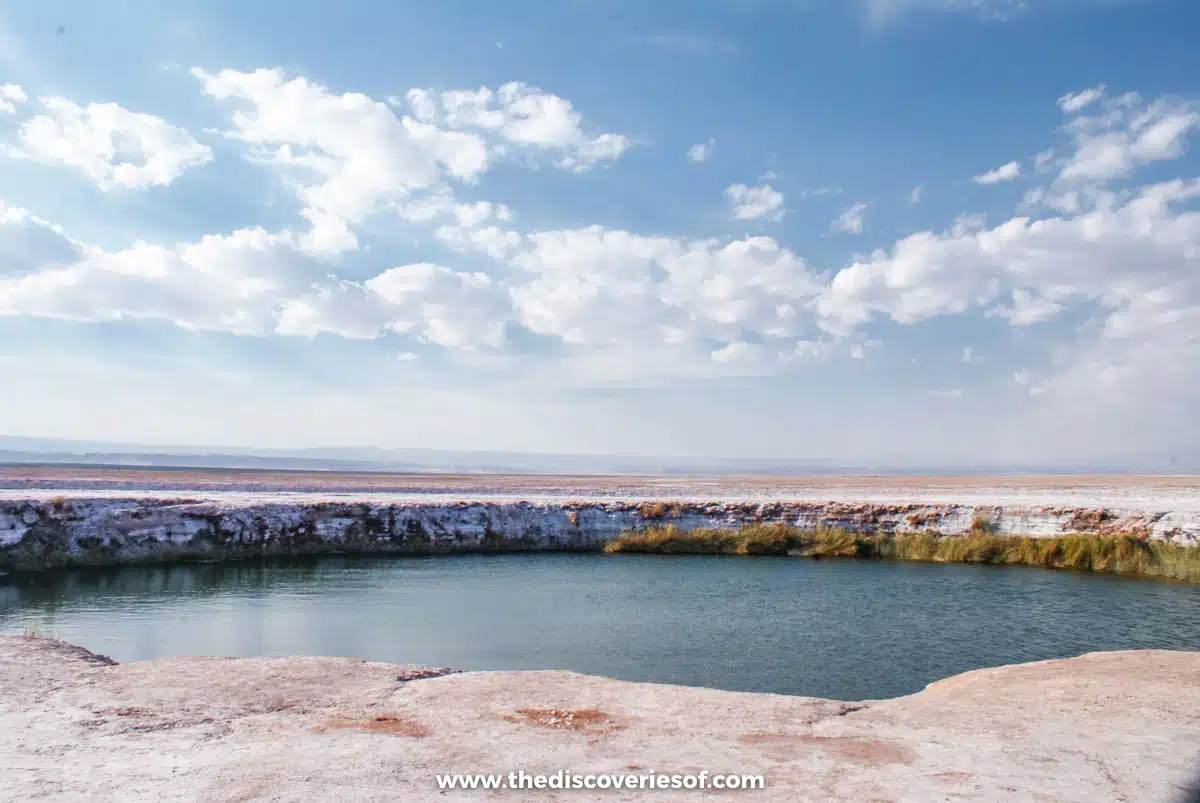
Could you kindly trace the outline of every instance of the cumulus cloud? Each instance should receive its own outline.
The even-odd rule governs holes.
[[[687,157],[688,161],[694,164],[702,163],[708,161],[712,156],[715,145],[715,140],[711,138],[705,142],[692,145],[687,151]]]
[[[364,287],[387,303],[387,329],[399,332],[419,331],[422,342],[450,348],[473,348],[479,346],[500,346],[505,339],[504,322],[511,318],[511,305],[504,289],[496,285],[490,277],[481,273],[461,273],[438,265],[419,263],[390,269],[366,282]]]
[[[755,237],[725,242],[646,236],[596,227],[532,233],[501,232],[508,246],[503,256],[516,274],[505,283],[484,274],[424,263],[389,268],[360,283],[330,276],[330,264],[309,246],[313,231],[246,229],[169,247],[141,243],[112,253],[73,242],[60,230],[20,209],[5,207],[0,227],[0,256],[37,252],[5,263],[10,269],[0,279],[0,315],[21,315],[84,321],[135,319],[167,321],[188,329],[223,331],[239,335],[337,336],[369,340],[390,332],[409,335],[426,344],[456,350],[502,347],[510,324],[573,346],[592,348],[619,346],[700,348],[705,341],[738,342],[750,335],[770,342],[775,353],[793,351],[802,335],[816,333],[807,310],[820,288],[804,261],[769,237]],[[493,228],[503,207],[460,204],[455,213],[469,236]],[[485,250],[488,242],[472,239],[466,244]]]
[[[283,302],[273,316],[273,332],[284,335],[311,336],[326,333],[354,339],[375,339],[388,332],[412,335],[419,342],[444,348],[465,350],[502,346],[506,338],[505,325],[511,318],[511,307],[505,291],[484,274],[459,272],[436,264],[417,263],[391,268],[364,282],[330,281],[315,285],[307,292]]]
[[[287,170],[296,176],[297,194],[308,215],[354,226],[381,208],[410,198],[415,193],[440,189],[448,179],[471,182],[488,169],[490,158],[486,143],[477,135],[441,129],[429,123],[407,117],[398,118],[386,104],[357,93],[335,94],[303,77],[287,79],[280,69],[262,69],[251,72],[224,70],[214,74],[197,68],[191,71],[200,81],[204,92],[215,99],[240,103],[226,136],[250,144],[252,159]],[[355,241],[344,237],[339,245],[354,247]]]
[[[1163,398],[1200,400],[1200,213],[1189,210],[1200,194],[1200,180],[1176,180],[1143,187],[1123,201],[1077,214],[1034,219],[1018,217],[990,228],[956,229],[941,234],[919,233],[838,272],[815,306],[828,330],[845,336],[881,315],[903,325],[974,310],[1006,317],[1012,326],[1028,326],[1052,320],[1067,310],[1093,311],[1094,326],[1061,357],[1056,374],[1039,383],[1037,394],[1088,402],[1094,410],[1105,398],[1117,404],[1150,403]]]
[[[250,145],[249,158],[289,172],[309,222],[322,221],[331,236],[320,240],[330,253],[358,247],[354,229],[385,208],[413,221],[450,217],[443,238],[464,236],[458,215],[453,186],[473,184],[513,148],[554,154],[556,166],[576,173],[621,156],[631,144],[624,135],[589,132],[570,102],[522,83],[509,83],[494,91],[487,88],[444,92],[416,89],[383,102],[360,93],[337,93],[304,77],[289,77],[278,69],[209,72],[195,67],[192,72],[208,96],[237,105],[227,137]]]
[[[1153,102],[1147,102],[1133,92],[1120,97],[1101,102],[1099,114],[1075,116],[1066,126],[1066,131],[1073,139],[1074,154],[1063,161],[1059,175],[1060,180],[1078,182],[1102,182],[1129,176],[1139,167],[1156,162],[1177,159],[1183,154],[1187,138],[1200,128],[1200,106],[1191,101],[1173,98],[1161,98]]]
[[[815,329],[805,311],[820,288],[804,260],[769,237],[753,237],[725,242],[647,236],[593,226],[585,229],[540,232],[529,236],[524,250],[511,261],[530,275],[512,290],[521,322],[536,333],[557,337],[569,344],[607,345],[655,341],[679,345],[714,339],[727,343],[744,338],[747,333],[790,342]]]
[[[197,241],[169,248],[140,242],[119,251],[107,252],[94,248],[76,248],[76,258],[42,266],[37,270],[0,280],[0,314],[15,314],[83,321],[134,319],[167,320],[186,328],[223,331],[246,335],[268,334],[278,301],[303,292],[327,273],[327,267],[304,253],[298,243],[299,237],[289,232],[272,234],[260,229],[244,229],[228,235],[209,235]],[[13,233],[6,225],[0,233],[6,243]]]
[[[30,118],[21,125],[18,136],[20,147],[10,150],[10,155],[17,158],[27,158],[43,164],[70,167],[82,172],[101,189],[123,188],[138,189],[169,184],[189,169],[211,161],[212,153],[209,147],[198,142],[186,131],[152,115],[130,111],[114,103],[92,104],[82,108],[66,98],[48,97],[39,99],[47,112]]]
[[[458,90],[439,93],[425,89],[413,89],[408,92],[407,101],[417,120],[427,124],[436,124],[450,129],[482,132],[514,145],[558,153],[557,166],[573,172],[584,172],[602,163],[620,158],[632,145],[628,137],[614,133],[590,133],[584,126],[581,115],[568,100],[520,82],[511,82],[493,90],[485,87],[473,90]]]
[[[345,281],[329,275],[330,266],[307,246],[312,232],[268,232],[260,228],[244,229],[170,247],[140,243],[111,253],[73,241],[61,229],[18,208],[3,206],[0,216],[0,253],[7,268],[0,276],[0,316],[21,315],[88,322],[133,319],[165,321],[187,329],[227,332],[242,336],[332,334],[348,338],[372,339],[387,331],[410,333],[427,343],[452,348],[469,348],[500,343],[509,308],[504,290],[494,287],[487,277],[424,264],[392,268],[365,282]]]
[[[11,113],[15,113],[17,104],[23,104],[27,99],[26,94],[21,86],[12,84],[2,84],[0,87],[0,112]]]
[[[972,179],[976,184],[988,185],[1010,181],[1019,177],[1021,172],[1021,167],[1019,162],[1013,161],[995,169],[973,177]]]
[[[726,196],[731,205],[733,218],[737,220],[766,220],[774,222],[781,220],[786,213],[783,194],[768,184],[752,187],[742,184],[735,184],[727,188]]]
[[[493,353],[531,336],[547,339],[573,358],[596,358],[610,376],[770,372],[827,354],[865,357],[873,328],[968,314],[990,317],[1015,328],[1086,321],[1046,369],[1020,386],[1049,398],[1107,387],[1112,398],[1154,392],[1179,399],[1200,396],[1200,180],[1184,178],[1142,185],[1108,185],[1104,176],[1128,177],[1122,171],[1092,171],[1086,179],[1066,171],[1086,154],[1094,137],[1121,134],[1132,171],[1151,153],[1168,160],[1187,144],[1179,126],[1163,128],[1163,121],[1187,115],[1187,102],[1100,97],[1081,107],[1097,117],[1074,116],[1063,131],[1072,146],[1059,148],[1051,183],[1017,216],[995,222],[964,214],[941,230],[916,232],[871,253],[820,270],[770,236],[700,239],[592,226],[533,231],[518,228],[519,217],[503,203],[456,199],[456,186],[481,179],[495,158],[511,113],[500,99],[447,105],[442,95],[406,96],[407,117],[363,95],[338,95],[302,79],[263,72],[200,74],[208,94],[238,104],[228,134],[260,161],[294,172],[304,215],[296,227],[275,232],[250,227],[174,245],[140,243],[110,251],[77,242],[59,227],[22,209],[0,204],[0,313],[90,321],[141,318],[242,335],[390,337],[460,353]],[[331,256],[354,246],[354,225],[381,208],[429,228],[450,251],[437,261],[386,260],[349,279]],[[773,219],[784,207],[761,187],[734,186],[729,201],[756,209],[742,219]],[[544,121],[519,136],[530,142],[571,141],[573,128]],[[860,234],[866,203],[846,209],[832,229]],[[449,122],[450,109],[482,119]],[[965,363],[977,360],[970,348],[960,352]]]
[[[830,231],[851,234],[859,234],[863,231],[864,223],[864,215],[870,204],[865,203],[855,203],[842,212],[831,224]]]

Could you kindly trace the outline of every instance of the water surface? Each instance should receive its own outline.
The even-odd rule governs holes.
[[[981,667],[1078,655],[1087,651],[1150,648],[1200,650],[1200,587],[1017,567],[730,557],[542,554],[538,555],[407,557],[331,557],[281,563],[235,563],[31,574],[0,579],[0,633],[20,633],[28,627],[84,646],[123,662],[179,655],[332,655],[470,669],[566,669],[624,679],[857,700],[912,694],[931,681]]]

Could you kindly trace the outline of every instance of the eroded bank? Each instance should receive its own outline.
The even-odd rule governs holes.
[[[986,530],[995,534],[1047,537],[1076,533],[1115,534],[1200,547],[1200,510],[885,502],[779,502],[588,499],[448,499],[435,497],[395,499],[292,495],[284,499],[270,494],[191,495],[172,498],[149,495],[75,495],[32,492],[0,499],[0,571],[158,561],[312,555],[331,553],[442,553],[531,550],[594,551],[626,531],[671,524],[683,529],[731,529],[756,524],[782,523],[801,528],[839,527],[852,532],[905,534],[925,532],[951,536]]]

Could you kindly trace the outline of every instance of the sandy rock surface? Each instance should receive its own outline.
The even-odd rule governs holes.
[[[0,801],[417,801],[532,800],[591,801],[737,799],[772,801],[1176,801],[1200,766],[1200,653],[1160,651],[1109,653],[972,672],[933,684],[920,694],[894,700],[854,703],[623,682],[563,672],[480,672],[432,677],[416,668],[335,658],[175,659],[119,665],[62,642],[6,637],[0,644]],[[439,773],[552,773],[562,768],[577,773],[745,773],[765,775],[765,791],[439,791],[435,778]]]

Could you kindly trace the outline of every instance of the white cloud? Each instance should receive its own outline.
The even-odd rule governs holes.
[[[353,339],[375,339],[387,332],[407,334],[426,344],[451,349],[470,349],[502,346],[505,340],[505,324],[511,317],[511,305],[504,290],[482,273],[461,273],[438,265],[419,263],[391,268],[365,282],[329,281],[314,286],[310,291],[282,303],[275,317],[273,332],[284,335],[314,336],[323,332]]]
[[[1115,309],[1131,304],[1147,290],[1183,280],[1187,275],[1184,266],[1196,260],[1186,256],[1196,241],[1200,220],[1195,213],[1177,212],[1175,206],[1200,195],[1199,182],[1170,182],[1145,188],[1127,203],[1077,216],[1040,219],[1014,218],[991,229],[959,226],[943,234],[921,232],[902,239],[889,252],[881,251],[838,272],[817,307],[833,329],[857,326],[879,312],[902,324],[942,315],[956,315],[974,307],[994,308],[1007,288],[1019,313],[1008,312],[1014,324],[1043,319],[1054,306],[1087,298]]]
[[[132,112],[114,103],[92,104],[82,108],[66,98],[50,97],[39,99],[47,112],[30,118],[21,125],[18,137],[22,147],[9,151],[15,158],[27,158],[43,164],[70,167],[81,171],[101,189],[119,187],[131,189],[168,185],[187,170],[211,161],[212,153],[209,147],[199,143],[187,132],[154,115]]]
[[[708,161],[712,156],[715,145],[715,140],[711,138],[705,142],[692,145],[687,151],[687,157],[688,161],[694,164],[701,163]]]
[[[400,332],[418,331],[422,342],[450,348],[473,348],[477,346],[500,346],[505,340],[504,323],[511,318],[512,312],[507,293],[483,273],[462,273],[437,265],[420,263],[393,268],[367,281],[364,287],[387,302],[387,329]]]
[[[1072,309],[1092,321],[1056,359],[1056,365],[1030,393],[1052,399],[1063,411],[1082,405],[1099,417],[1101,408],[1135,413],[1170,402],[1162,420],[1183,420],[1181,411],[1200,402],[1200,212],[1191,210],[1200,195],[1200,180],[1179,180],[1143,187],[1124,198],[1082,212],[1038,219],[1018,217],[991,228],[951,230],[943,234],[919,233],[838,272],[815,306],[828,331],[843,336],[868,325],[877,314],[904,325],[974,310],[1006,317],[1014,327],[1049,321]]]
[[[228,332],[243,335],[263,335],[274,331],[278,314],[292,298],[306,299],[312,290],[331,283],[328,264],[310,255],[304,247],[305,235],[286,231],[273,234],[257,228],[239,230],[227,235],[208,235],[197,241],[166,247],[140,242],[119,251],[107,252],[94,248],[80,248],[75,260],[42,265],[38,270],[0,280],[0,315],[25,315],[83,321],[141,319],[169,321],[184,328]],[[7,240],[10,233],[7,226],[0,233]]]
[[[752,237],[725,243],[640,235],[593,226],[585,229],[544,232],[529,235],[521,253],[510,261],[528,273],[528,280],[521,279],[512,290],[521,323],[538,334],[557,337],[568,344],[606,346],[624,343],[650,345],[655,342],[678,345],[693,344],[709,339],[732,343],[753,332],[757,337],[791,342],[815,328],[805,311],[820,288],[804,261],[769,237]]]
[[[1103,97],[1106,91],[1104,84],[1096,87],[1083,90],[1076,93],[1069,93],[1059,98],[1058,104],[1063,113],[1074,114]]]
[[[909,195],[908,200],[909,203],[914,205],[920,203],[923,193],[923,186],[915,186]]]
[[[705,342],[737,343],[749,335],[772,343],[773,353],[794,350],[804,334],[816,332],[807,309],[821,288],[802,260],[767,236],[720,242],[645,236],[595,227],[521,235],[491,226],[505,210],[499,206],[459,205],[455,211],[472,246],[487,250],[489,243],[475,235],[494,229],[507,244],[503,257],[516,272],[508,281],[425,263],[390,268],[363,282],[330,276],[333,266],[310,248],[314,230],[270,232],[250,228],[169,247],[141,243],[112,253],[81,245],[22,210],[4,206],[0,224],[0,254],[9,270],[0,276],[0,314],[92,321],[135,319],[167,321],[188,329],[223,331],[241,335],[336,336],[367,340],[395,331],[430,345],[456,350],[504,346],[510,324],[590,350],[613,347],[682,349],[699,357]],[[739,346],[728,354],[731,363],[747,364]]]
[[[618,159],[632,146],[629,138],[615,133],[589,133],[583,124],[581,115],[568,100],[520,82],[510,82],[494,90],[485,87],[475,90],[459,90],[437,93],[431,90],[415,89],[408,92],[407,99],[417,119],[427,123],[435,123],[450,129],[483,132],[510,144],[561,153],[556,166],[574,172],[583,172],[601,163]]]
[[[374,340],[387,326],[387,315],[384,304],[360,283],[333,281],[314,286],[312,290],[295,297],[282,300],[273,316],[273,332],[282,335],[312,337],[322,334],[330,334],[349,339]],[[401,331],[407,331],[415,326],[415,322],[407,321]]]
[[[408,117],[398,118],[385,104],[358,93],[332,94],[324,87],[301,77],[286,80],[281,70],[261,69],[250,73],[226,70],[213,74],[197,68],[191,71],[201,82],[205,93],[219,100],[231,100],[244,105],[233,114],[233,128],[226,135],[251,145],[253,159],[285,169],[296,175],[298,198],[311,214],[355,225],[388,204],[400,202],[419,192],[434,192],[444,188],[446,180],[473,181],[489,168],[490,157],[485,142],[477,135],[443,130],[430,123]]]
[[[250,145],[250,159],[288,171],[308,219],[326,221],[327,230],[339,235],[324,242],[329,251],[356,248],[354,229],[380,210],[394,209],[409,220],[429,220],[455,213],[453,184],[475,184],[496,160],[513,155],[512,149],[555,153],[557,166],[576,173],[621,156],[631,144],[626,137],[610,133],[588,134],[571,102],[520,83],[509,83],[494,91],[486,88],[437,93],[419,88],[381,102],[359,93],[338,94],[303,77],[288,78],[278,69],[209,72],[195,67],[192,72],[210,97],[238,104],[227,136]],[[399,114],[391,107],[410,110],[411,115]]]
[[[974,176],[971,180],[978,184],[989,185],[1014,180],[1020,176],[1021,171],[1020,162],[1013,161],[980,175]]]
[[[458,137],[478,134],[446,128],[441,97],[430,111],[411,99],[414,117],[398,118],[391,109],[362,95],[335,95],[304,81],[285,82],[269,72],[217,76],[207,90],[248,104],[234,115],[231,135],[250,144],[257,159],[297,171],[305,224],[277,232],[248,228],[171,246],[140,243],[110,252],[88,246],[22,209],[0,205],[0,313],[89,321],[139,318],[237,334],[406,339],[461,354],[510,348],[519,333],[550,339],[576,362],[578,375],[622,378],[786,370],[785,365],[834,353],[862,359],[878,322],[911,325],[937,317],[969,314],[997,316],[1016,328],[1071,318],[1079,333],[1027,387],[1049,398],[1100,389],[1113,399],[1155,393],[1180,400],[1200,396],[1200,211],[1200,181],[1184,179],[1116,190],[1096,180],[1045,189],[1030,212],[990,226],[982,217],[962,215],[943,231],[917,232],[826,274],[772,238],[695,239],[593,227],[518,232],[511,209],[501,203],[457,201],[451,184],[477,180],[496,157],[494,126],[507,126],[505,114],[477,129],[482,151]],[[381,207],[428,226],[468,264],[491,257],[488,273],[457,269],[453,253],[446,264],[382,262],[349,280],[330,256],[354,246],[354,223]],[[1069,127],[1072,137],[1111,130],[1136,132],[1128,149],[1163,120],[1160,103],[1096,100],[1112,118]],[[861,233],[867,204],[856,204],[844,212],[834,230]],[[738,185],[735,202],[750,202],[753,188]],[[1081,151],[1063,151],[1062,165],[1074,162]],[[975,362],[974,351],[964,348],[961,360]]]
[[[711,353],[712,360],[719,363],[747,363],[754,364],[762,361],[766,355],[766,349],[760,344],[751,343],[740,341],[735,341]]]
[[[870,205],[865,203],[856,203],[845,210],[832,222],[830,231],[852,234],[859,234],[863,231],[864,223],[864,214]]]
[[[0,222],[0,255],[20,254],[31,243],[37,245],[40,259],[28,259],[0,276],[0,316],[19,315],[85,321],[135,319],[167,321],[184,328],[260,336],[270,334],[310,336],[327,333],[349,338],[372,339],[386,331],[407,332],[428,343],[453,348],[494,345],[502,340],[503,322],[510,317],[506,293],[479,274],[462,274],[434,265],[413,265],[390,269],[363,283],[340,280],[329,275],[330,265],[312,254],[307,242],[312,232],[267,232],[261,229],[245,229],[168,248],[142,243],[112,253],[84,246],[23,210],[6,207]]]
[[[972,347],[968,346],[963,349],[961,357],[961,362],[969,364],[977,361]]]
[[[1047,298],[1037,292],[1021,288],[1017,288],[1011,291],[1012,304],[1008,307],[997,307],[990,311],[989,315],[993,314],[1008,319],[1013,326],[1022,326],[1034,324],[1049,320],[1064,310],[1064,304]]]
[[[1183,154],[1187,138],[1200,127],[1200,106],[1188,101],[1164,97],[1152,103],[1146,103],[1137,95],[1131,93],[1104,102],[1100,114],[1092,116],[1077,116],[1067,124],[1066,131],[1072,136],[1075,153],[1062,163],[1059,180],[1067,182],[1101,182],[1128,176],[1138,167],[1156,162],[1177,159]]]
[[[727,188],[726,195],[731,205],[734,220],[749,220],[762,219],[774,222],[781,220],[786,213],[783,194],[768,184],[752,187],[742,184],[735,184]]]
[[[935,398],[948,399],[960,399],[964,397],[964,391],[961,389],[947,389],[943,390],[932,390],[928,391],[928,395]]]
[[[12,84],[2,84],[0,87],[0,112],[13,113],[16,111],[16,105],[26,102],[27,98],[26,94],[21,86]]]
[[[31,214],[25,209],[7,204],[0,200],[0,232],[4,233],[0,240],[0,278],[24,276],[54,265],[71,264],[89,253],[85,245],[68,237],[59,226]]]

